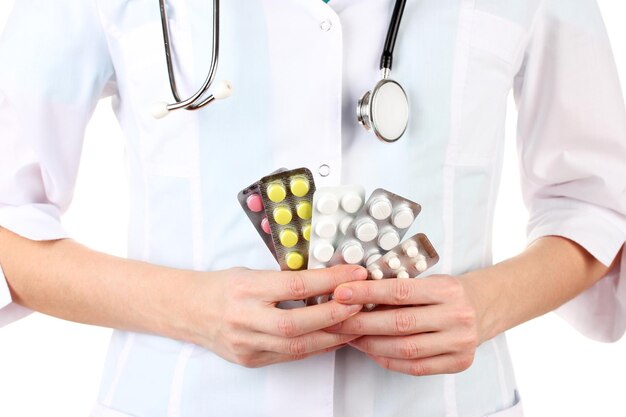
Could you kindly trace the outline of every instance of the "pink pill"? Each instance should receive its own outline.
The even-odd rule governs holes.
[[[267,218],[268,217],[264,217],[261,222],[261,226],[263,231],[267,234],[269,234],[271,233],[270,224]]]
[[[261,212],[263,209],[263,204],[262,199],[260,195],[256,193],[249,195],[246,201],[247,206],[249,210],[256,213]]]

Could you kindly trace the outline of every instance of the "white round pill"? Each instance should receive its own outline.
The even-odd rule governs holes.
[[[326,242],[320,242],[316,244],[313,250],[313,256],[319,261],[324,263],[329,261],[332,257],[334,252],[334,247],[330,244]]]
[[[335,213],[339,207],[339,203],[336,197],[332,194],[322,194],[317,201],[316,205],[319,212],[327,215]]]
[[[415,218],[411,209],[407,207],[403,207],[395,212],[393,215],[392,222],[394,226],[400,229],[405,229],[411,226],[414,222]]]
[[[342,234],[345,235],[349,227],[353,220],[353,217],[348,216],[341,220],[341,221],[339,225],[339,228]]]
[[[341,206],[344,211],[351,214],[356,213],[360,208],[363,202],[361,196],[356,193],[348,193],[342,198],[341,202]]]
[[[375,200],[371,203],[369,208],[369,212],[371,216],[378,220],[382,220],[386,219],[391,215],[392,211],[392,205],[390,201],[385,198],[380,198]]]
[[[378,280],[382,279],[384,276],[383,271],[379,268],[377,266],[373,266],[369,268],[368,267],[369,274],[371,278],[371,279]]]
[[[378,253],[374,253],[376,254],[371,255],[367,258],[366,265],[371,265],[382,257],[382,255]]]
[[[369,220],[358,225],[355,230],[356,237],[363,242],[369,242],[375,239],[378,234],[378,227],[373,221]]]
[[[380,235],[378,240],[378,244],[382,249],[387,251],[390,250],[399,244],[400,239],[398,233],[394,230],[388,230]]]
[[[322,220],[316,224],[315,228],[315,232],[320,238],[328,239],[332,237],[336,234],[337,230],[337,226],[330,220]]]
[[[415,241],[411,240],[404,242],[403,244],[403,250],[406,255],[412,258],[418,255],[419,254],[419,250]]]
[[[351,264],[356,264],[360,263],[363,259],[364,253],[363,249],[359,243],[353,243],[346,246],[342,249],[342,254],[344,259],[346,263]]]
[[[390,268],[394,270],[400,268],[402,264],[401,263],[400,259],[396,256],[392,256],[387,259],[387,263]]]
[[[406,270],[402,270],[397,273],[397,278],[402,279],[406,279],[411,278]]]
[[[421,273],[425,271],[428,267],[426,259],[424,255],[418,255],[418,257],[415,263],[415,267],[418,272]]]

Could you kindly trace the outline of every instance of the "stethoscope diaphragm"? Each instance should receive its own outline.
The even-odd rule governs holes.
[[[377,137],[384,142],[392,143],[400,139],[407,129],[409,118],[409,107],[408,98],[404,90],[400,84],[390,79],[382,79],[375,87],[372,91],[367,91],[358,102],[357,109],[357,120],[361,124],[368,130],[373,130]]]

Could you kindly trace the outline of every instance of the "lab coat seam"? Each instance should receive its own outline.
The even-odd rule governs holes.
[[[117,79],[115,65],[113,61],[111,51],[109,38],[106,33],[102,12],[100,8],[97,0],[91,0],[95,9],[102,35],[104,44],[105,44],[107,51],[111,72],[109,76],[106,80],[106,85],[112,80]],[[114,82],[115,89],[117,92],[117,82]]]

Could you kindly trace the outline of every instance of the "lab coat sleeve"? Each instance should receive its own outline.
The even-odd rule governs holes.
[[[32,240],[52,240],[68,237],[60,221],[72,198],[86,125],[100,97],[114,85],[114,71],[94,0],[16,0],[0,40],[0,226]],[[7,281],[0,267],[0,326],[24,315],[25,310],[13,304]]]
[[[515,83],[515,96],[519,112],[518,127],[518,153],[520,160],[523,196],[530,213],[528,228],[529,243],[543,236],[555,235],[567,238],[579,244],[605,265],[610,266],[626,241],[626,113],[615,64],[602,18],[595,0],[545,0],[536,17],[529,39],[524,63]],[[608,274],[602,280],[557,311],[577,329],[591,338],[602,341],[615,341],[622,336],[626,328],[626,254],[622,254]]]

